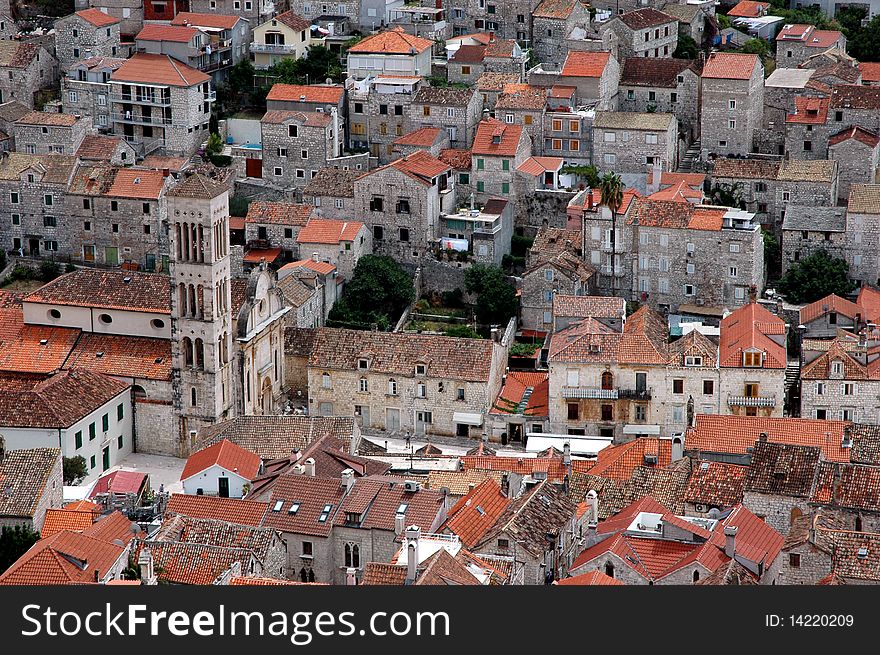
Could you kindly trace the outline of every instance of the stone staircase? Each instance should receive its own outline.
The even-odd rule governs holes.
[[[797,358],[793,360],[789,360],[786,367],[784,383],[784,387],[786,395],[792,387],[798,382],[800,375],[800,362]]]
[[[701,149],[701,143],[700,139],[696,139],[689,147],[682,158],[679,168],[679,172],[693,172],[695,163],[699,161]]]

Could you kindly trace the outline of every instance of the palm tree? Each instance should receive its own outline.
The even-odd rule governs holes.
[[[599,188],[601,196],[601,203],[610,210],[612,219],[611,242],[612,251],[611,264],[612,286],[612,295],[615,295],[616,288],[616,215],[623,201],[623,190],[624,186],[619,175],[611,171],[604,173],[599,182]]]

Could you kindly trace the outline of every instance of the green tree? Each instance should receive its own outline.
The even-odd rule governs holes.
[[[684,34],[680,34],[678,40],[678,45],[672,56],[676,58],[687,59],[696,59],[699,53],[699,47],[696,41],[691,36]]]
[[[328,317],[330,320],[365,328],[373,324],[384,330],[390,329],[404,310],[415,298],[415,290],[412,279],[394,259],[386,256],[366,255],[359,260],[351,280],[347,285],[341,299],[336,302]]]
[[[758,55],[762,60],[770,55],[770,47],[768,42],[761,38],[752,38],[747,40],[739,50],[741,53]]]
[[[612,295],[614,295],[616,290],[616,278],[615,274],[617,266],[616,237],[616,229],[617,213],[623,201],[623,191],[624,185],[619,175],[611,171],[604,173],[600,181],[599,187],[601,199],[601,203],[609,209],[611,213],[612,222],[611,239],[611,246],[612,256],[611,260],[612,286]]]
[[[222,139],[218,133],[211,133],[207,141],[206,150],[209,155],[215,155],[220,153],[223,149],[223,143]]]
[[[216,114],[212,113],[209,119],[209,134],[219,134],[219,121]]]
[[[37,0],[37,6],[40,12],[46,15],[60,17],[70,15],[75,11],[74,0]]]
[[[477,298],[475,312],[478,322],[484,324],[498,324],[507,323],[511,317],[516,314],[518,307],[518,300],[515,287],[508,282],[502,270],[497,267],[478,264],[468,269],[465,274],[466,289],[469,293],[476,294]]]
[[[880,14],[878,14],[863,28],[852,36],[848,43],[848,50],[850,55],[860,61],[880,61]]]
[[[444,335],[449,337],[470,338],[477,339],[482,338],[473,328],[467,325],[458,325],[449,328],[444,331]]]
[[[0,573],[4,572],[13,564],[32,546],[39,540],[39,534],[26,527],[20,526],[4,526],[0,531]]]
[[[778,287],[779,291],[792,303],[808,303],[816,301],[830,294],[844,296],[854,290],[855,285],[848,276],[848,265],[844,259],[833,257],[823,250],[813,253],[799,262],[792,265],[780,281]]]
[[[781,261],[780,259],[781,255],[780,243],[776,236],[770,231],[762,229],[764,254],[764,258],[768,271],[768,275],[776,275],[780,269]]]
[[[742,200],[742,183],[735,183],[732,185],[724,183],[717,183],[710,188],[709,197],[712,203],[719,206],[734,207],[741,208]]]
[[[732,27],[732,23],[730,18],[726,15],[722,14],[716,14],[716,18],[718,25],[719,30],[727,29]]]
[[[852,38],[863,29],[862,24],[863,19],[867,16],[867,9],[863,6],[850,6],[848,7],[839,7],[835,19],[840,24],[841,28],[848,40]]]
[[[251,98],[254,90],[254,78],[255,70],[252,63],[248,59],[244,59],[229,69],[229,71],[226,84],[222,92],[218,94],[218,97],[223,98],[226,103],[233,107],[239,108],[251,102]]]
[[[82,479],[89,473],[86,465],[86,461],[84,457],[78,455],[73,457],[67,457],[63,458],[63,480],[65,485],[72,485]]]

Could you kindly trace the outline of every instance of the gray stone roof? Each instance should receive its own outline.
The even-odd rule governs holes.
[[[787,204],[782,229],[794,231],[845,232],[846,207],[821,207]]]

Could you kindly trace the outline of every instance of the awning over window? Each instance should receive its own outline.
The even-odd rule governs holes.
[[[483,415],[479,414],[460,412],[455,412],[453,415],[453,422],[455,423],[476,426],[480,426],[483,422]]]
[[[623,434],[628,435],[655,435],[659,436],[660,432],[660,426],[652,424],[628,424],[623,427]]]

